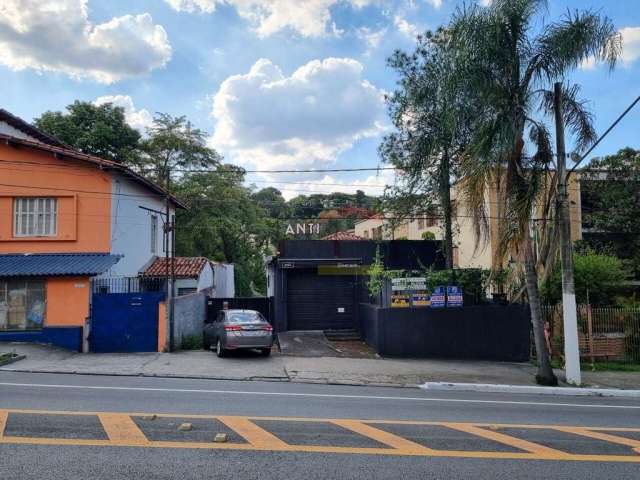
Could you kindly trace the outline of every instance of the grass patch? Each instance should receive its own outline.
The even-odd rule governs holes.
[[[595,362],[593,365],[589,363],[582,363],[582,370],[605,371],[613,371],[636,372],[640,372],[640,364],[636,363],[628,363],[609,361],[604,361],[600,362]]]
[[[182,337],[180,348],[182,350],[198,350],[203,348],[203,339],[202,335],[190,335]]]
[[[0,365],[1,365],[18,356],[16,355],[18,354],[10,352],[12,353],[0,353]]]
[[[640,364],[636,363],[628,363],[616,361],[597,361],[593,364],[583,361],[581,364],[581,371],[611,371],[634,372],[640,372]],[[557,359],[552,359],[551,363],[553,369],[560,369],[564,368],[563,363]]]

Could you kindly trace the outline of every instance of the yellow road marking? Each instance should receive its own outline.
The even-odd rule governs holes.
[[[640,441],[634,439],[623,437],[613,435],[601,432],[593,431],[583,427],[569,427],[557,426],[552,429],[591,438],[601,440],[606,442],[628,446],[634,449],[640,449]]]
[[[39,445],[164,448],[259,451],[273,451],[321,453],[467,458],[606,462],[625,462],[640,463],[640,456],[624,455],[572,454],[553,449],[491,430],[485,430],[486,427],[541,428],[562,430],[597,439],[630,446],[640,454],[639,441],[605,433],[600,430],[640,432],[640,428],[606,427],[571,427],[552,425],[531,425],[385,420],[326,419],[294,417],[269,417],[172,414],[155,414],[159,417],[218,419],[245,438],[250,443],[179,442],[169,441],[149,441],[133,421],[131,416],[149,415],[144,413],[79,412],[13,409],[0,409],[0,444],[32,444]],[[33,414],[90,415],[99,416],[109,440],[19,437],[2,435],[8,414],[13,412]],[[306,421],[332,423],[389,446],[384,448],[349,447],[287,444],[276,436],[255,424],[252,420]],[[437,425],[455,429],[483,438],[500,442],[523,450],[523,452],[497,452],[438,450],[428,448],[371,426],[377,424]]]
[[[4,433],[6,425],[8,414],[8,412],[4,410],[0,410],[0,438],[1,440],[4,435]]]
[[[308,453],[361,454],[374,455],[417,456],[460,458],[539,460],[606,462],[619,462],[640,463],[640,456],[606,455],[580,455],[568,454],[562,457],[542,456],[530,453],[465,451],[455,451],[433,450],[434,454],[427,455],[394,449],[361,448],[345,447],[290,445],[285,449],[279,450],[272,448],[258,448],[248,444],[233,444],[192,442],[151,441],[143,445],[117,445],[105,440],[66,439],[58,438],[5,437],[0,439],[0,444],[28,444],[58,446],[99,446],[147,448],[198,449],[221,450],[268,451],[282,451]]]
[[[221,421],[248,441],[252,446],[260,448],[267,448],[271,450],[282,450],[286,449],[290,446],[274,435],[258,426],[245,417],[220,416],[216,418]]]
[[[443,425],[450,428],[504,444],[532,453],[548,457],[564,457],[568,453],[557,450],[535,443],[494,431],[486,430],[470,424],[460,423],[444,423]]]
[[[401,437],[370,426],[355,420],[334,420],[332,423],[379,442],[401,451],[426,455],[434,453],[432,449],[426,447]]]
[[[120,445],[144,445],[150,442],[134,422],[129,415],[124,414],[106,413],[100,413],[98,417],[108,437],[111,442]]]
[[[305,417],[259,416],[247,416],[236,417],[251,420],[317,422],[325,423],[337,420],[355,420],[367,424],[430,425],[441,426],[452,422],[412,420],[377,419],[355,419],[331,418]],[[0,409],[0,412],[6,412],[32,414],[96,416],[108,412],[84,411],[47,410],[31,409],[11,409]],[[522,424],[498,423],[470,422],[465,424],[469,424],[479,427],[512,428],[537,429],[547,429],[559,426],[564,428],[564,425]],[[162,413],[153,413],[159,418],[172,418],[176,417],[188,419],[219,419],[220,415],[206,414]],[[590,431],[640,432],[640,427],[624,427],[580,426]],[[118,412],[133,417],[150,415],[150,412]]]

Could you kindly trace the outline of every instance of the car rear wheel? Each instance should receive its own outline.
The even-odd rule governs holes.
[[[271,348],[264,348],[262,349],[261,350],[261,354],[266,357],[270,356],[271,352]]]
[[[216,345],[216,353],[218,357],[222,358],[226,356],[226,351],[222,346],[220,339],[218,339]]]

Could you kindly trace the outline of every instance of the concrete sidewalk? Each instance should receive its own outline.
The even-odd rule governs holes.
[[[218,359],[213,352],[199,351],[187,351],[172,353],[82,354],[47,346],[28,344],[0,343],[0,352],[11,352],[26,355],[26,359],[0,368],[0,370],[32,372],[177,377],[237,380],[262,380],[361,385],[414,386],[430,382],[524,385],[534,385],[535,367],[528,363],[517,363],[412,359],[383,359],[324,357],[308,358],[275,354],[267,358],[251,352],[238,352],[228,358]],[[594,387],[630,389],[640,389],[640,372],[583,372],[584,383]]]

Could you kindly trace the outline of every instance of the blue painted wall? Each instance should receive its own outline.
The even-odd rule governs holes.
[[[33,331],[10,331],[0,332],[0,342],[20,342],[48,344],[80,352],[82,349],[82,337],[83,327],[45,327],[41,330]]]

